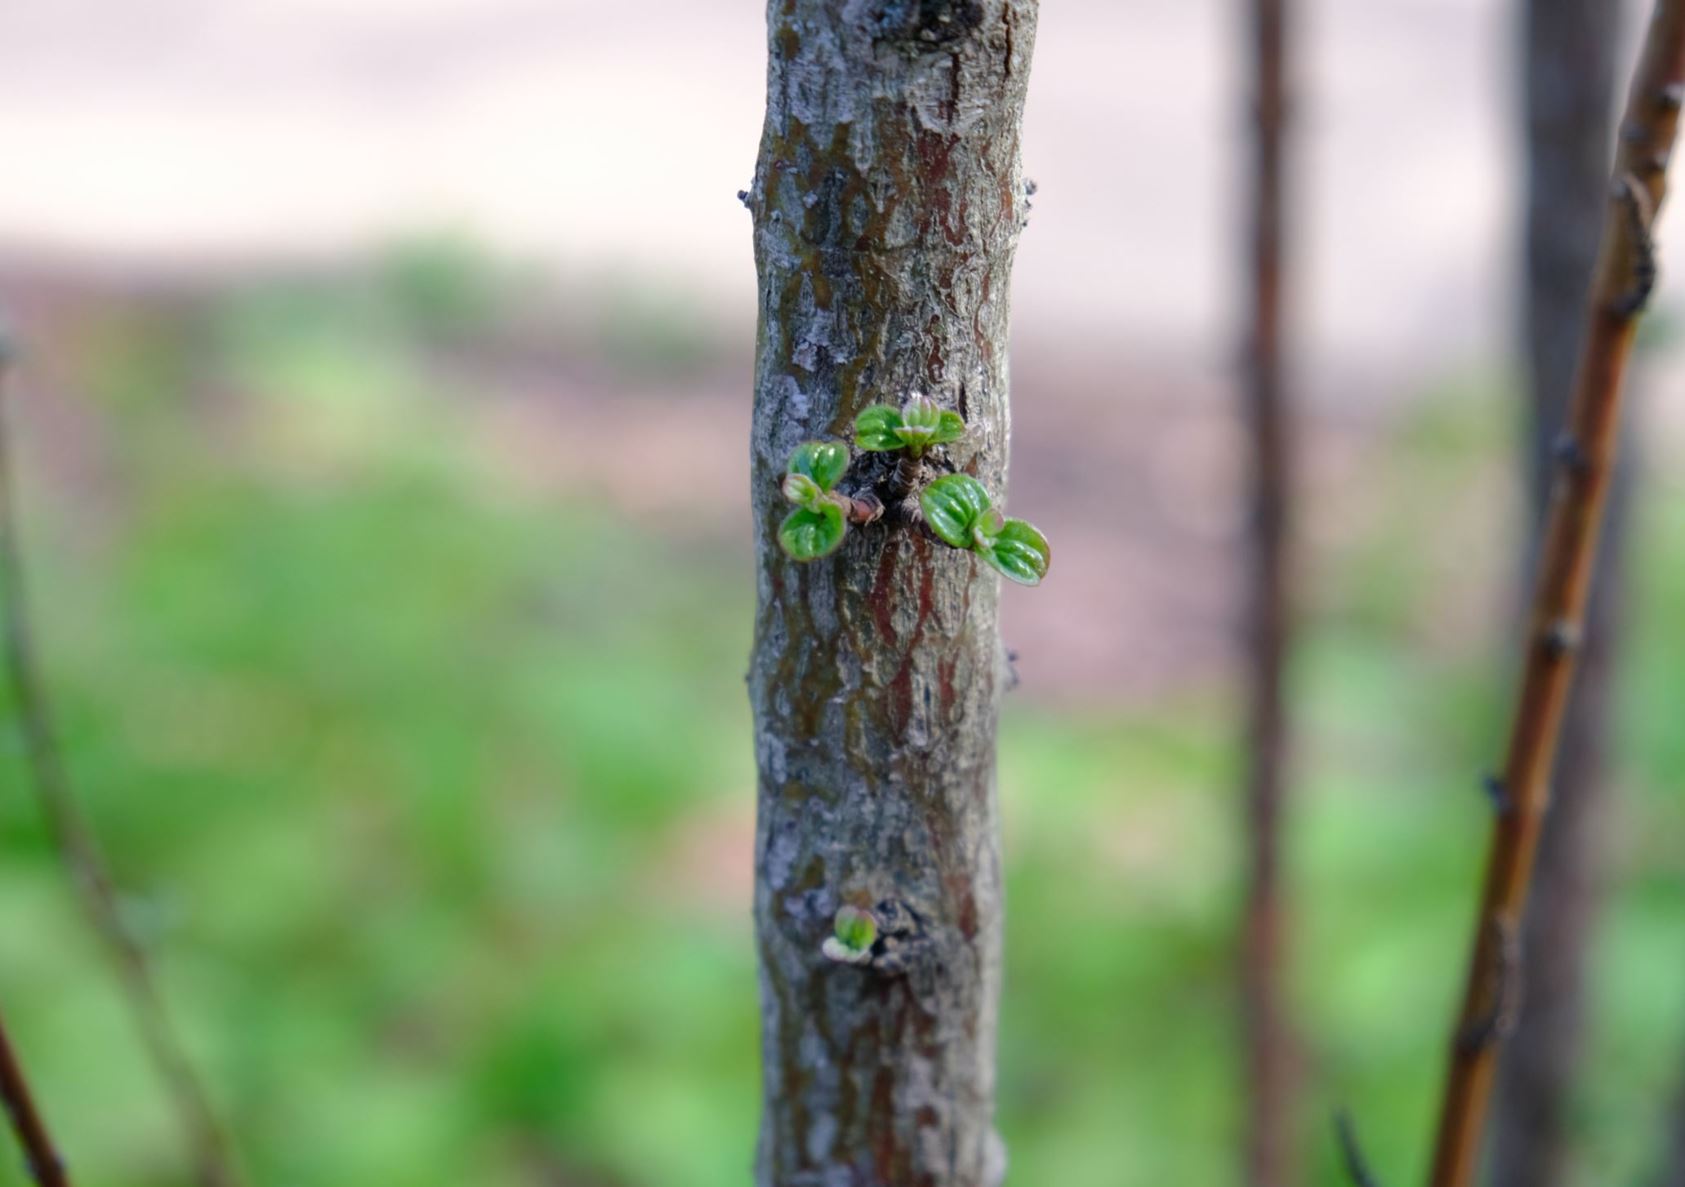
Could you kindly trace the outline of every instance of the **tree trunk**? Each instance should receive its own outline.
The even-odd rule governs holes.
[[[1282,376],[1281,323],[1284,201],[1283,140],[1286,111],[1284,52],[1286,0],[1252,0],[1250,7],[1254,118],[1249,334],[1246,351],[1245,410],[1251,441],[1249,572],[1246,641],[1248,660],[1248,732],[1246,781],[1249,870],[1241,955],[1242,1018],[1246,1071],[1247,1131],[1244,1156],[1245,1182],[1251,1187],[1284,1187],[1291,1180],[1290,1159],[1293,1120],[1291,1039],[1282,996],[1281,814],[1287,763],[1287,729],[1284,678],[1290,635],[1287,565],[1290,489],[1289,440]]]
[[[1523,932],[1524,1009],[1500,1065],[1493,1130],[1494,1187],[1559,1187],[1567,1175],[1570,1154],[1569,1095],[1584,1030],[1586,958],[1598,901],[1602,821],[1607,815],[1605,754],[1614,685],[1631,462],[1631,429],[1624,431],[1593,586],[1585,648],[1565,717],[1550,809],[1541,836],[1538,870]],[[1542,525],[1549,501],[1553,443],[1567,423],[1574,369],[1584,336],[1584,314],[1607,197],[1619,24],[1623,5],[1605,0],[1525,0],[1523,7],[1523,90],[1527,171],[1524,311],[1528,390],[1530,493],[1535,525]],[[1528,555],[1538,554],[1536,531]]]
[[[798,566],[777,547],[782,467],[803,439],[848,438],[857,411],[919,390],[964,415],[969,433],[947,452],[957,468],[1001,491],[1008,440],[1007,341],[1009,272],[1027,207],[1018,147],[1035,25],[1037,0],[770,0],[767,114],[753,187],[743,196],[753,215],[760,306],[750,467],[758,553],[758,607],[750,679],[759,779],[755,902],[763,1011],[764,1113],[756,1172],[759,1187],[985,1187],[1004,1177],[1004,1153],[992,1127],[1001,944],[1001,873],[995,785],[995,727],[1004,663],[997,622],[998,577],[972,556],[935,543],[897,510],[851,534],[836,555]],[[820,952],[842,905],[872,909],[886,930],[880,957],[865,965],[834,963]],[[857,456],[849,484],[894,462]]]

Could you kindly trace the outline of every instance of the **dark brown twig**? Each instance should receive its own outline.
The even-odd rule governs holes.
[[[1288,739],[1285,673],[1292,632],[1288,570],[1291,488],[1290,424],[1283,379],[1283,279],[1284,265],[1287,0],[1250,0],[1250,27],[1255,111],[1249,269],[1249,337],[1246,354],[1245,409],[1251,446],[1248,602],[1246,610],[1247,682],[1246,816],[1249,871],[1240,958],[1247,1111],[1244,1175],[1250,1187],[1284,1187],[1292,1180],[1293,1038],[1281,987],[1283,916],[1280,865],[1281,816],[1286,795]]]
[[[1665,193],[1666,171],[1685,97],[1685,0],[1658,0],[1630,92],[1589,311],[1590,323],[1576,380],[1566,448],[1561,452],[1532,601],[1527,652],[1501,779],[1507,809],[1496,817],[1462,1009],[1454,1030],[1431,1179],[1432,1187],[1467,1187],[1473,1181],[1501,1038],[1516,991],[1513,956],[1503,952],[1524,912],[1549,794],[1549,781],[1579,647],[1562,646],[1569,638],[1578,644],[1614,467],[1624,373],[1654,272],[1653,221]]]
[[[142,1042],[169,1093],[191,1150],[200,1187],[238,1187],[240,1180],[207,1096],[167,1013],[145,951],[123,917],[104,857],[70,785],[32,636],[5,421],[12,346],[0,340],[0,630],[4,637],[4,659],[37,798],[54,842],[77,891],[90,927],[102,942],[126,996]]]
[[[1354,1124],[1349,1113],[1342,1109],[1335,1114],[1336,1136],[1344,1168],[1353,1187],[1379,1187],[1379,1182],[1370,1167],[1358,1140]]]
[[[0,1021],[0,1104],[3,1104],[23,1153],[31,1177],[38,1187],[70,1187],[70,1180],[63,1160],[58,1153],[2,1021]]]

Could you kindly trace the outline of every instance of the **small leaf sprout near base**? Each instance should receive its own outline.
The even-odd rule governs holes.
[[[844,906],[838,910],[834,919],[833,934],[824,940],[821,950],[823,955],[834,962],[859,965],[869,963],[872,958],[872,950],[878,936],[878,923],[870,912],[851,906]]]

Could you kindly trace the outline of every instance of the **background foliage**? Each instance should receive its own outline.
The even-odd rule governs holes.
[[[281,277],[183,294],[99,294],[37,319],[16,427],[38,622],[74,774],[165,975],[166,986],[258,1182],[294,1186],[552,1183],[575,1187],[725,1187],[746,1181],[757,1110],[757,1002],[748,909],[753,779],[743,675],[753,594],[739,507],[686,496],[687,474],[742,455],[735,424],[695,431],[656,467],[630,443],[653,424],[698,424],[694,376],[720,374],[727,353],[695,311],[633,296],[563,317],[521,273],[450,241],[424,241],[346,273]],[[1501,377],[1458,377],[1372,422],[1350,526],[1313,546],[1307,639],[1293,676],[1301,790],[1290,823],[1294,1004],[1311,1044],[1307,1074],[1318,1109],[1350,1104],[1389,1182],[1417,1175],[1457,979],[1486,811],[1477,776],[1494,755],[1512,579],[1513,394]],[[1002,726],[1010,917],[1000,1107],[1018,1183],[1085,1187],[1221,1182],[1232,1171],[1237,1121],[1230,936],[1238,908],[1236,735],[1227,680],[1200,676],[1153,696],[1069,696],[1029,652]],[[1631,661],[1624,674],[1617,871],[1597,960],[1595,1043],[1575,1114],[1598,1182],[1632,1182],[1656,1161],[1685,1025],[1684,735],[1678,728],[1678,674],[1685,669],[1685,485],[1657,460],[1643,492]],[[176,1136],[46,840],[0,700],[0,995],[84,1182],[150,1187],[182,1183]],[[613,415],[580,421],[533,389],[534,344],[564,340]],[[633,473],[581,487],[557,458],[627,454]],[[1097,611],[1084,629],[1141,632],[1153,624]],[[1313,1180],[1338,1183],[1331,1142],[1319,1142]],[[0,1159],[0,1185],[24,1183],[14,1160]]]

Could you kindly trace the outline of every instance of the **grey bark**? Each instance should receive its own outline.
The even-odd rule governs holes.
[[[997,623],[998,578],[969,555],[935,543],[896,505],[876,524],[853,530],[837,555],[799,566],[776,547],[780,474],[791,449],[803,439],[847,439],[857,411],[917,389],[965,416],[969,435],[947,451],[948,462],[1001,494],[1008,444],[1007,338],[1009,273],[1026,210],[1018,138],[1037,10],[1035,0],[770,0],[767,116],[753,186],[743,197],[753,216],[760,305],[750,466],[758,561],[758,608],[749,680],[759,775],[755,905],[763,1014],[764,1110],[756,1171],[759,1187],[985,1187],[1004,1177],[1004,1154],[992,1127],[1001,944],[1001,873],[995,785],[995,725],[1004,664]],[[820,949],[841,904],[872,908],[897,935],[864,967],[830,962]],[[842,489],[887,493],[893,459],[858,455]]]
[[[1600,898],[1602,822],[1608,814],[1606,744],[1610,723],[1623,584],[1626,525],[1630,501],[1632,433],[1622,440],[1584,636],[1587,641],[1564,727],[1524,932],[1522,1015],[1499,1066],[1493,1136],[1493,1187],[1557,1187],[1568,1178],[1573,1137],[1569,1117],[1572,1085],[1584,1034],[1587,952]],[[1522,18],[1522,94],[1526,160],[1526,240],[1522,301],[1527,379],[1529,494],[1535,524],[1542,524],[1549,495],[1553,443],[1566,421],[1608,191],[1622,4],[1599,0],[1524,0]]]

